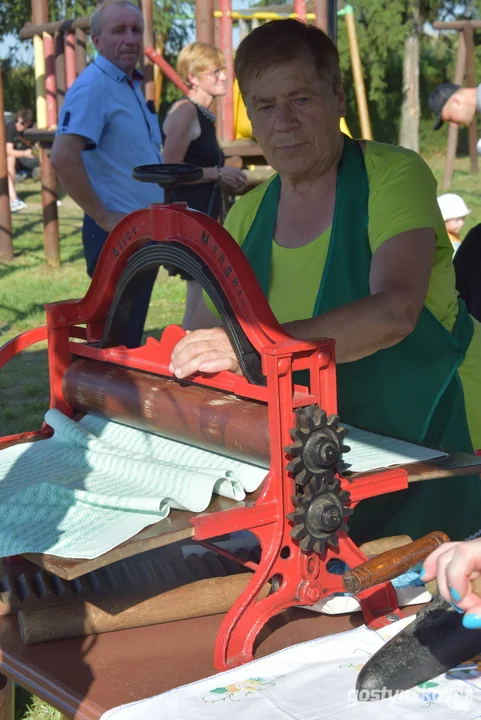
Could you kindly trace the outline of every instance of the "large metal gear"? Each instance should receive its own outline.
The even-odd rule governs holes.
[[[335,415],[328,416],[317,404],[296,409],[296,427],[289,431],[295,444],[285,447],[285,452],[293,456],[286,468],[294,474],[296,484],[304,486],[314,477],[321,475],[327,470],[334,468],[338,463],[341,452],[345,452],[350,449],[341,443],[348,431],[339,425],[339,418]]]
[[[334,476],[334,470],[339,464],[341,453],[350,450],[342,442],[347,433],[346,429],[340,426],[338,416],[332,415],[328,417],[324,411],[316,405],[296,409],[296,427],[289,432],[295,444],[284,449],[292,458],[286,468],[293,474],[296,485],[301,486],[302,490],[292,498],[296,510],[286,515],[294,524],[290,535],[297,540],[301,549],[306,552],[324,553],[327,546],[338,547],[338,531],[348,532],[348,527],[344,519],[353,512],[347,505],[351,495],[346,491],[342,490],[340,481]]]
[[[338,540],[337,535],[339,531],[348,532],[348,526],[343,519],[354,511],[345,505],[350,499],[350,493],[341,489],[341,482],[333,476],[332,471],[328,471],[321,477],[312,478],[304,488],[303,494],[295,495],[292,499],[296,509],[286,516],[295,524],[290,533],[293,538],[299,541],[300,549],[306,552],[314,551],[320,554],[324,553],[328,545],[338,548]]]

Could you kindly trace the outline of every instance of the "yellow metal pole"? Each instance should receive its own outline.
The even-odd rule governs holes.
[[[36,105],[37,127],[41,129],[47,128],[47,109],[45,83],[45,62],[43,36],[39,35],[35,35],[33,39],[34,53],[34,68],[35,78],[36,100]]]
[[[358,44],[353,9],[349,4],[339,14],[344,14],[347,28],[352,67],[355,89],[357,103],[362,137],[369,140],[373,140],[370,122],[366,95]]]

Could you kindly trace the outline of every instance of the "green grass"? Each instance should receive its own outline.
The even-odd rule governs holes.
[[[69,198],[65,198],[60,209],[61,267],[57,269],[48,268],[44,260],[39,183],[28,181],[19,186],[19,194],[29,205],[29,209],[13,216],[15,259],[11,264],[0,264],[0,345],[26,330],[44,324],[43,303],[82,297],[88,287],[89,280],[86,274],[81,241],[81,212]],[[45,346],[35,346],[10,362],[0,373],[0,436],[38,428],[48,407],[48,382]],[[184,283],[176,278],[170,278],[161,270],[155,287],[145,329],[153,335],[170,322],[179,323],[183,314]],[[467,218],[465,232],[481,221],[481,179],[469,173],[469,159],[460,157],[457,161],[453,186],[450,191],[459,193],[473,211]],[[19,688],[17,693],[16,720],[60,720],[61,714]],[[444,170],[444,159],[441,154],[428,159],[441,187]]]
[[[61,268],[56,269],[46,266],[44,259],[39,184],[31,181],[19,185],[19,194],[28,204],[28,210],[13,215],[15,260],[9,264],[0,264],[0,345],[22,332],[45,324],[44,303],[82,297],[88,288],[89,279],[86,273],[81,240],[81,212],[69,198],[63,199],[59,212],[60,226]],[[11,361],[0,373],[0,436],[38,428],[48,407],[48,383],[46,349],[45,343],[34,346]],[[177,278],[170,277],[161,269],[154,289],[145,330],[154,335],[168,323],[181,321],[185,294],[184,283]]]

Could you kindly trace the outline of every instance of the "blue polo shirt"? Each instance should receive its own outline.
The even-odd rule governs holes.
[[[136,181],[131,176],[132,170],[136,165],[161,163],[161,137],[157,115],[149,110],[141,90],[142,75],[135,70],[132,83],[123,71],[99,54],[96,59],[79,76],[68,91],[60,114],[57,134],[78,135],[87,138],[88,144],[81,155],[94,190],[107,209],[126,213],[149,206],[153,202],[163,202],[163,191],[158,185]]]

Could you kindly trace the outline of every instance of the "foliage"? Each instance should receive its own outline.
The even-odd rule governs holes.
[[[34,76],[31,67],[26,65],[12,66],[9,62],[4,62],[2,67],[3,73],[3,80],[4,100],[5,110],[15,112],[20,108],[27,107],[34,109],[35,101],[35,85]]]
[[[412,14],[413,0],[352,0],[356,22],[356,28],[373,132],[376,140],[396,143],[398,139],[402,100],[402,79],[404,44],[405,37],[412,29]],[[432,115],[428,106],[428,98],[434,87],[441,82],[453,80],[458,38],[458,32],[433,32],[431,23],[436,20],[478,19],[481,15],[481,0],[420,0],[420,30],[421,34],[420,63],[421,124],[420,131],[421,147],[427,150],[442,149],[445,145],[444,133],[432,133]],[[357,136],[360,132],[346,27],[341,13],[338,18],[338,45],[347,103],[347,119],[350,130]],[[475,76],[481,79],[481,33],[475,33],[476,59]],[[292,0],[277,0],[275,4],[292,12]],[[259,7],[271,4],[272,0],[252,0],[250,5]],[[460,149],[467,151],[466,133],[461,132]],[[347,4],[339,0],[340,10]]]

